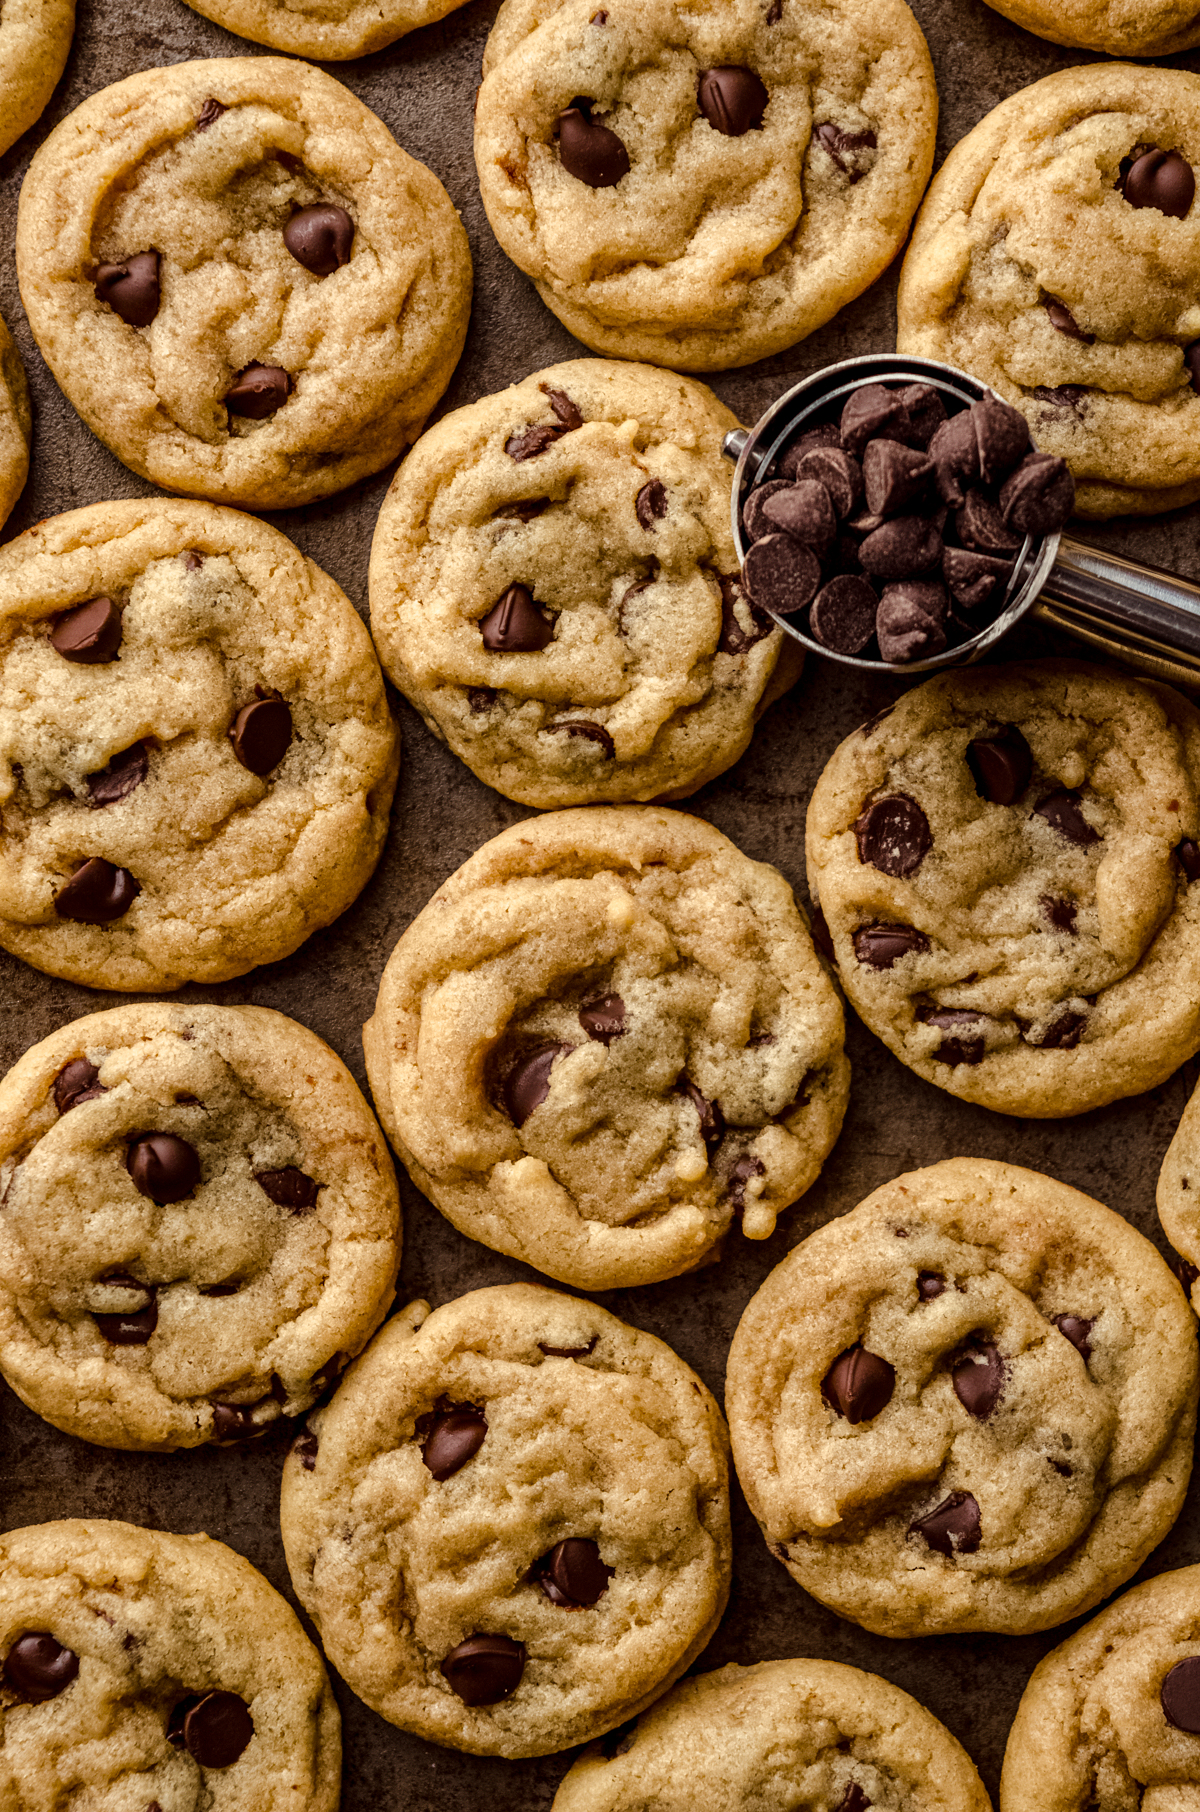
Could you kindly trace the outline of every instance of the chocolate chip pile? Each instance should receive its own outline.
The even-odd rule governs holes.
[[[868,383],[851,394],[838,419],[810,427],[784,448],[765,477],[750,492],[743,507],[744,583],[755,605],[781,616],[798,618],[813,640],[835,653],[901,663],[927,659],[977,636],[1001,611],[1022,547],[1062,528],[1073,508],[1074,484],[1065,462],[1032,449],[1027,424],[1018,410],[990,397],[948,416],[941,394],[930,385]]]

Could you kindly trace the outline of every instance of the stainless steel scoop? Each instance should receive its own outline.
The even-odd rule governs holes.
[[[1155,677],[1192,688],[1200,687],[1200,586],[1168,572],[1108,554],[1060,533],[1035,541],[1027,538],[1016,559],[1002,605],[994,620],[972,638],[927,659],[897,665],[836,653],[808,636],[787,618],[768,613],[786,633],[813,653],[854,668],[881,673],[927,672],[977,660],[1021,619],[1030,614]],[[732,499],[733,533],[740,563],[746,552],[740,521],[746,496],[756,483],[769,479],[785,446],[819,416],[837,415],[851,393],[867,382],[925,383],[964,406],[995,394],[976,378],[935,360],[871,353],[838,363],[806,378],[778,399],[751,430],[737,430],[724,437],[724,453],[736,462]]]

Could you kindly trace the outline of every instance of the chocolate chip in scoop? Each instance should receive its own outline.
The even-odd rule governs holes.
[[[853,655],[862,652],[874,635],[879,600],[870,582],[860,575],[842,574],[832,578],[821,588],[813,602],[809,620],[809,630],[814,639],[836,652]]]
[[[191,1196],[201,1180],[201,1168],[198,1154],[188,1142],[174,1134],[166,1132],[148,1132],[137,1135],[129,1145],[126,1167],[136,1189],[160,1206],[177,1203]]]
[[[1165,1717],[1175,1728],[1194,1734],[1200,1734],[1200,1655],[1186,1657],[1175,1664],[1164,1678],[1160,1691],[1160,1701]]]
[[[282,230],[285,247],[301,265],[316,276],[326,277],[350,261],[355,228],[348,211],[334,204],[323,203],[303,207],[294,214]]]
[[[11,1646],[3,1664],[3,1678],[6,1686],[22,1698],[37,1703],[45,1702],[58,1696],[78,1676],[79,1656],[48,1632],[24,1632]]]
[[[139,740],[125,750],[113,756],[104,769],[86,777],[92,808],[103,808],[121,802],[144,782],[148,774],[148,748],[145,742]]]
[[[142,890],[129,870],[118,867],[102,858],[91,858],[83,863],[54,897],[54,909],[57,917],[81,923],[106,924],[114,922],[128,911]]]
[[[914,504],[924,495],[934,474],[934,464],[924,452],[891,439],[875,439],[867,443],[863,453],[862,466],[867,509],[878,516],[894,515]]]
[[[109,306],[125,324],[135,328],[146,328],[155,318],[160,308],[160,257],[158,251],[150,250],[134,255],[122,263],[101,263],[97,269],[93,287],[98,299]]]
[[[564,1608],[576,1609],[594,1606],[606,1591],[614,1570],[602,1561],[597,1543],[589,1538],[572,1537],[561,1541],[534,1565],[533,1576],[551,1602]]]
[[[830,1409],[854,1426],[873,1419],[890,1403],[895,1387],[895,1369],[887,1360],[857,1344],[837,1356],[820,1385],[822,1397]]]
[[[917,383],[904,387],[896,393],[907,414],[909,423],[908,444],[921,448],[927,448],[935,432],[946,419],[946,410],[938,391],[929,384]]]
[[[281,1168],[254,1172],[255,1180],[274,1204],[295,1213],[307,1212],[316,1206],[320,1185],[296,1166],[286,1166]]]
[[[896,392],[880,384],[866,384],[851,394],[844,407],[839,421],[842,449],[853,456],[861,456],[869,441],[879,438],[906,441],[912,428],[906,409]]]
[[[859,550],[859,557],[864,571],[876,577],[895,580],[909,578],[926,572],[941,563],[943,551],[942,536],[934,522],[924,517],[911,515],[891,518],[865,536]]]
[[[558,116],[557,125],[560,158],[563,166],[569,174],[593,189],[615,186],[630,170],[630,159],[625,146],[616,133],[591,119],[591,100],[577,98],[570,107]]]
[[[813,479],[801,478],[792,485],[775,492],[764,502],[762,515],[772,528],[780,530],[802,545],[811,548],[818,558],[822,557],[832,543],[837,530],[837,520],[829,493],[823,484]]]
[[[509,1697],[519,1685],[524,1669],[526,1654],[525,1645],[502,1635],[475,1634],[460,1643],[446,1655],[439,1667],[443,1677],[463,1703],[472,1708],[494,1704]]]
[[[1002,485],[999,495],[999,507],[1005,523],[1023,536],[1039,537],[1055,533],[1063,527],[1073,511],[1075,498],[1074,480],[1063,459],[1040,453],[1031,453]]]
[[[755,542],[747,552],[743,567],[745,582],[755,603],[778,615],[791,615],[803,609],[813,600],[820,584],[821,570],[816,554],[785,533],[772,533]]]
[[[121,645],[123,631],[121,613],[110,597],[100,595],[57,616],[50,638],[51,646],[66,660],[79,664],[105,664],[116,658]]]
[[[1196,189],[1195,174],[1191,165],[1179,152],[1154,148],[1137,157],[1128,170],[1122,186],[1125,199],[1134,209],[1152,208],[1169,217],[1183,219],[1190,212]]]
[[[580,1009],[578,1017],[581,1025],[590,1038],[607,1046],[626,1033],[625,1006],[620,995],[615,993],[604,996],[586,1004]]]
[[[705,118],[714,129],[725,136],[741,136],[751,130],[759,128],[769,99],[768,91],[759,77],[752,70],[735,66],[723,66],[705,70],[699,76],[697,88],[698,105]]]
[[[81,1057],[70,1061],[58,1072],[53,1084],[53,1093],[55,1104],[60,1115],[85,1102],[104,1094],[108,1091],[98,1083],[98,1068],[85,1058]]]
[[[973,1553],[979,1548],[981,1539],[981,1518],[977,1501],[970,1492],[954,1492],[930,1511],[910,1524],[909,1532],[921,1536],[930,1548],[948,1557],[961,1553]]]
[[[253,700],[239,710],[229,731],[234,753],[241,765],[260,777],[264,777],[280,764],[290,745],[293,733],[293,721],[290,708],[285,700],[275,695]]]
[[[478,624],[484,647],[493,652],[539,652],[554,639],[555,616],[548,619],[525,584],[511,584]]]
[[[994,602],[998,606],[1012,571],[1011,562],[998,557],[948,545],[943,552],[943,575],[951,594],[963,610],[974,612]]]
[[[854,826],[860,861],[894,877],[906,877],[915,872],[934,843],[927,817],[918,802],[908,794],[897,793],[873,800],[865,806]]]
[[[436,1412],[418,1419],[417,1432],[423,1435],[422,1456],[424,1463],[436,1482],[444,1482],[458,1472],[482,1447],[488,1431],[488,1424],[483,1409],[473,1404],[452,1404],[444,1401]]]
[[[284,405],[294,386],[290,375],[281,368],[253,362],[239,372],[224,398],[225,407],[231,415],[253,420],[262,420],[274,414]]]
[[[988,802],[1010,807],[1022,796],[1029,784],[1033,765],[1032,751],[1021,731],[1014,725],[1007,725],[994,737],[972,739],[967,746],[965,759],[979,796]]]
[[[815,447],[806,452],[798,462],[795,474],[797,481],[812,480],[824,486],[837,517],[849,517],[862,501],[864,486],[862,467],[849,455],[836,447]],[[885,441],[885,445],[899,444]]]
[[[944,586],[932,581],[904,580],[883,587],[876,619],[876,631],[882,660],[895,663],[929,658],[941,652],[948,645],[945,627],[948,605]]]
[[[742,514],[744,532],[748,541],[753,541],[776,531],[776,526],[767,520],[763,514],[766,503],[771,496],[790,489],[791,481],[787,479],[769,480],[751,490],[744,503]]]
[[[967,493],[963,503],[956,512],[955,527],[960,541],[972,550],[999,555],[1010,555],[1018,551],[1023,536],[1009,527],[997,503],[980,490],[972,489]]]

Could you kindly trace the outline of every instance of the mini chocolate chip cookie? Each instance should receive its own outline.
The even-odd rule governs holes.
[[[19,353],[4,321],[0,317],[0,529],[8,517],[24,486],[28,472],[32,422],[29,394],[24,370]]]
[[[0,550],[0,945],[42,970],[96,987],[130,990],[173,989],[188,980],[218,981],[283,957],[350,905],[372,872],[383,845],[400,756],[379,667],[365,627],[339,587],[277,531],[244,514],[193,502],[148,499],[92,505],[43,522]]]
[[[1120,0],[988,0],[991,5],[1009,19],[1045,39],[1069,48],[1101,51],[1113,56],[1165,57],[1200,45],[1200,20],[1194,0]]]
[[[797,1807],[849,1812],[903,1808],[903,1812],[991,1812],[991,1804],[971,1760],[950,1732],[910,1695],[877,1676],[832,1661],[784,1658],[747,1667],[732,1665],[681,1682],[616,1741],[597,1743],[578,1758],[559,1787],[552,1812],[696,1812],[778,1812]]]
[[[306,65],[280,58],[227,57],[144,71],[92,95],[51,133],[34,158],[22,187],[17,232],[17,272],[32,331],[56,379],[87,424],[124,463],[162,488],[259,510],[292,507],[325,497],[380,469],[414,439],[449,380],[464,343],[471,292],[471,263],[465,232],[439,180],[402,150],[379,119],[333,77]]]
[[[238,1812],[337,1812],[341,1766],[340,1719],[324,1666],[289,1605],[242,1556],[203,1534],[175,1535],[107,1520],[58,1520],[0,1536],[0,1743],[5,1797],[14,1808],[86,1805],[176,1812],[207,1805]]]
[[[1200,1043],[1200,718],[1191,704],[1165,687],[1069,661],[953,672],[920,686],[840,744],[817,783],[808,809],[807,840],[810,891],[824,913],[843,986],[859,1014],[903,1063],[950,1093],[1002,1112],[1037,1118],[1065,1117],[1159,1085]]]
[[[0,12],[0,155],[40,118],[65,67],[74,32],[74,0],[5,0]]]
[[[1001,1812],[1073,1812],[1092,1806],[1099,1812],[1188,1812],[1200,1798],[1200,1565],[1164,1573],[1132,1589],[1043,1659],[1030,1678],[1008,1737],[1001,1786]]]
[[[347,1070],[324,1042],[295,1022],[263,1008],[128,1004],[72,1022],[28,1051],[0,1085],[0,1371],[24,1402],[59,1429],[106,1447],[161,1450],[253,1438],[279,1418],[309,1409],[379,1325],[393,1300],[400,1245],[399,1205],[393,1168],[379,1129]]]
[[[748,860],[714,828],[693,817],[652,807],[594,807],[525,820],[493,839],[447,880],[401,938],[385,968],[373,1017],[363,1030],[368,1076],[380,1118],[416,1183],[460,1231],[575,1287],[592,1291],[657,1281],[691,1270],[713,1255],[735,1220],[751,1240],[769,1237],[779,1215],[814,1182],[841,1126],[849,1085],[841,1008],[786,881],[772,867]]]
[[[1004,101],[951,150],[922,207],[902,272],[898,304],[898,350],[944,361],[971,372],[1024,412],[1040,451],[1065,459],[1075,478],[1077,511],[1091,517],[1166,511],[1200,498],[1200,235],[1193,203],[1200,160],[1200,76],[1181,70],[1106,63],[1060,70]]]
[[[721,452],[722,438],[739,424],[706,387],[645,366],[581,359],[557,366],[447,416],[425,435],[399,469],[377,521],[370,570],[372,631],[389,676],[475,774],[511,798],[543,807],[685,796],[729,767],[746,750],[757,714],[798,675],[802,654],[740,588],[730,517],[732,468]]]
[[[475,149],[484,206],[501,247],[535,282],[542,299],[576,337],[597,352],[698,372],[738,366],[783,350],[821,326],[881,274],[903,242],[931,170],[938,104],[926,41],[904,0],[772,0],[699,0],[683,9],[671,0],[614,0],[599,10],[592,0],[505,0],[489,38],[476,114]]]
[[[464,0],[353,0],[305,0],[303,5],[288,4],[288,0],[188,0],[198,12],[240,36],[295,56],[321,61],[335,61],[355,58],[377,51],[410,32],[443,18]]]
[[[731,1346],[725,1395],[739,1479],[770,1546],[796,1580],[823,1603],[880,1635],[912,1636],[986,1630],[1015,1634],[1050,1628],[1085,1611],[1126,1581],[1169,1531],[1183,1503],[1191,1469],[1197,1398],[1196,1325],[1178,1283],[1151,1244],[1115,1212],[1050,1178],[999,1161],[959,1158],[901,1176],[802,1242],[769,1277],[746,1309]]]
[[[512,1758],[551,1753],[599,1735],[644,1709],[691,1664],[712,1636],[728,1598],[731,1565],[726,1432],[719,1410],[700,1380],[664,1343],[591,1304],[533,1284],[476,1290],[434,1311],[417,1301],[389,1322],[294,1446],[283,1475],[281,1525],[292,1582],[333,1663],[354,1691],[391,1723],[451,1748]]]

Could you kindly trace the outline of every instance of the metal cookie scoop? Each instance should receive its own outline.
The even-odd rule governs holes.
[[[811,638],[786,617],[767,612],[784,631],[811,652],[851,667],[878,673],[928,672],[977,660],[1029,612],[1100,650],[1161,679],[1194,688],[1200,686],[1200,586],[1168,572],[1100,551],[1057,532],[1034,541],[1027,537],[1013,562],[1012,575],[995,616],[975,635],[930,657],[895,664],[837,652]],[[750,431],[738,429],[725,436],[723,451],[736,462],[732,502],[734,540],[741,563],[748,545],[742,530],[742,509],[752,488],[777,476],[777,463],[787,445],[820,417],[837,416],[851,394],[867,383],[929,384],[954,404],[966,406],[996,394],[977,379],[937,360],[875,353],[840,362],[806,378],[778,399]]]

